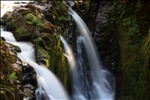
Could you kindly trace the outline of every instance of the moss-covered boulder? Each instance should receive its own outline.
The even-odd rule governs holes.
[[[2,22],[5,23],[5,28],[13,32],[14,35],[17,40],[20,40],[20,38],[27,37],[28,37],[28,41],[32,41],[39,33],[43,31],[45,32],[45,31],[49,33],[49,34],[53,34],[54,30],[53,26],[50,22],[46,21],[44,14],[40,11],[40,8],[38,8],[32,5],[29,5],[25,7],[21,7],[16,9],[11,13],[6,13],[2,18]]]

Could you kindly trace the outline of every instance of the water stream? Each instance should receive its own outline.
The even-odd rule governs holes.
[[[31,43],[21,42],[17,42],[13,36],[11,32],[5,31],[1,28],[1,36],[5,38],[8,43],[18,46],[21,48],[21,53],[17,53],[17,56],[23,61],[27,63],[35,69],[37,76],[38,88],[37,88],[35,93],[36,97],[37,100],[43,100],[40,98],[44,98],[44,100],[51,100],[49,99],[54,100],[59,99],[68,100],[69,98],[69,97],[66,92],[63,86],[62,85],[53,73],[49,70],[43,66],[38,65],[35,61],[34,56],[34,49],[32,44]]]

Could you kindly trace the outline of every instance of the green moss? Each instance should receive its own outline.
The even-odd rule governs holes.
[[[44,65],[54,73],[64,85],[66,87],[68,87],[68,79],[69,79],[68,77],[69,73],[68,69],[69,69],[67,64],[67,60],[63,54],[63,53],[62,49],[60,45],[60,41],[59,36],[55,33],[53,34],[44,34],[36,40],[36,46],[37,52],[39,56],[39,59],[40,63],[44,64]]]
[[[147,66],[148,68],[148,64],[142,64],[149,61],[147,57],[150,55],[145,50],[142,54],[141,50],[144,47],[141,45],[145,45],[147,48],[147,42],[142,43],[144,36],[143,36],[139,33],[139,29],[136,17],[131,15],[131,16],[124,18],[121,19],[118,25],[118,29],[121,37],[121,68],[123,72],[121,90],[121,96],[119,100],[148,100],[149,94],[149,92],[147,92],[149,89],[149,85],[150,81],[148,80],[149,76],[150,75]],[[142,60],[146,57],[147,59]],[[150,50],[150,49],[148,50],[149,52]],[[145,57],[143,56],[145,55]],[[145,54],[146,53],[146,56]]]
[[[149,65],[150,57],[150,45],[149,47],[150,41],[150,33],[147,33],[147,28],[148,30],[149,26],[147,23],[149,21],[147,17],[149,14],[148,10],[143,10],[147,5],[146,3],[141,0],[133,1],[123,1],[115,0],[113,3],[111,14],[113,18],[111,19],[115,19],[117,23],[117,30],[116,32],[119,38],[120,50],[120,64],[121,72],[122,72],[118,79],[119,79],[120,83],[118,83],[120,86],[118,90],[119,90],[117,95],[116,100],[149,100],[150,98],[150,91],[149,93],[150,85],[149,87],[150,81],[150,69]],[[142,19],[147,19],[145,20]],[[106,29],[109,27],[105,28]]]
[[[22,99],[21,90],[22,86],[21,88],[21,82],[20,80],[22,79],[22,75],[21,72],[18,72],[13,69],[13,65],[11,64],[13,64],[17,61],[17,57],[9,52],[9,48],[6,45],[4,41],[0,40],[1,45],[0,58],[1,65],[0,68],[1,72],[0,83],[1,90],[0,91],[0,96],[2,100],[20,100]]]
[[[58,21],[65,22],[69,21],[67,20],[69,19],[65,16],[59,16],[58,19]]]
[[[42,26],[42,24],[39,20],[38,18],[37,20],[37,17],[31,13],[29,13],[26,17],[26,21],[27,19],[26,23],[30,25],[41,26]]]
[[[9,80],[11,81],[15,81],[17,79],[16,72],[15,74],[14,72],[9,75]]]
[[[18,32],[20,36],[23,32],[23,31],[21,26],[17,28],[16,30],[17,34]]]
[[[149,93],[147,93],[147,92],[149,88],[149,81],[147,80],[149,77],[148,68],[147,70],[147,66],[143,65],[143,54],[140,52],[142,47],[141,45],[143,38],[142,36],[137,36],[140,34],[138,30],[140,28],[136,26],[137,22],[136,20],[132,20],[136,17],[131,16],[129,16],[133,18],[125,18],[129,20],[128,21],[126,20],[120,21],[120,24],[118,25],[118,29],[121,35],[121,66],[122,66],[121,68],[123,72],[122,83],[121,87],[122,91],[121,92],[121,96],[119,100],[143,100],[144,97],[145,99],[146,100],[148,99],[145,97],[148,97]],[[147,45],[146,41],[144,44],[146,43]],[[148,50],[149,52],[150,50],[150,49]],[[144,53],[146,53],[145,50]],[[146,55],[147,56],[150,54]],[[147,60],[148,62],[148,59]]]

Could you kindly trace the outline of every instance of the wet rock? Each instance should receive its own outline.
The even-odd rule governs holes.
[[[22,40],[19,38],[25,38],[31,35],[31,34],[33,35],[36,30],[34,29],[40,30],[40,28],[42,25],[42,19],[44,19],[44,17],[42,13],[41,13],[39,9],[33,6],[29,5],[29,6],[22,8],[22,7],[15,10],[10,14],[12,16],[8,16],[8,14],[6,14],[2,17],[2,21],[7,22],[5,26],[7,29],[13,32],[15,37],[18,40]],[[9,18],[9,23],[8,21]]]
[[[21,83],[23,86],[23,90],[26,95],[25,99],[26,98],[33,99],[35,98],[35,91],[37,87],[36,73],[34,69],[27,64],[25,63],[23,66],[23,76],[22,83]]]
[[[17,52],[21,52],[21,51],[20,47],[16,46],[15,45],[15,49]]]
[[[48,21],[44,21],[42,29],[39,31],[45,33],[53,34],[54,30],[54,26],[49,22]]]
[[[12,13],[8,11],[8,12],[5,13],[1,19],[1,25],[6,25],[6,22],[9,22],[11,19]]]
[[[1,40],[5,41],[5,38],[4,37],[0,37],[0,41]]]
[[[50,100],[53,99],[49,97],[49,96],[45,91],[43,87],[41,88],[43,89],[37,89],[35,93],[37,99],[42,100]]]

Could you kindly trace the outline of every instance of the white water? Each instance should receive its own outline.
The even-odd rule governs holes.
[[[71,68],[72,72],[76,66],[76,62],[74,56],[74,55],[70,47],[64,38],[60,35],[60,38],[63,43],[65,51],[65,55],[67,58],[69,62],[69,64]]]
[[[20,1],[20,0],[19,1],[15,0],[3,1],[5,0],[1,1],[1,17],[8,11],[12,12],[14,9],[14,7],[24,6],[28,4],[27,3],[30,1],[28,0],[24,1]],[[19,4],[14,4],[16,2]]]
[[[113,89],[114,87],[110,85],[110,84],[107,79],[107,76],[110,76],[110,73],[107,71],[103,69],[102,70],[102,66],[99,61],[98,54],[95,48],[95,45],[91,36],[90,37],[90,32],[86,25],[83,21],[78,15],[75,11],[71,10],[73,9],[69,7],[69,12],[72,16],[75,21],[80,34],[81,34],[82,40],[84,45],[86,49],[88,59],[90,68],[91,69],[92,85],[89,90],[91,90],[86,92],[91,95],[90,98],[90,99],[104,100],[113,100],[114,98],[114,93],[115,93]],[[87,99],[89,99],[89,98],[87,98],[86,94],[82,94],[82,98],[83,97]],[[74,96],[75,95],[77,95],[81,93],[81,90],[80,93],[75,92]],[[77,73],[74,74],[76,75],[81,74],[79,73],[81,72],[77,72]],[[77,86],[80,87],[80,84]],[[75,80],[78,81],[80,80]]]
[[[76,57],[77,62],[76,63],[76,67],[74,71],[73,72],[73,80],[74,78],[73,87],[73,95],[72,93],[73,97],[71,97],[75,100],[86,100],[90,98],[87,98],[87,95],[88,91],[86,90],[85,83],[85,74],[86,72],[84,71],[84,67],[83,63],[84,65],[82,54],[81,43],[83,39],[82,37],[78,37],[76,43],[77,41],[77,57],[76,55],[77,59]]]
[[[73,76],[72,79],[73,77],[72,81],[73,80],[72,84],[73,82],[73,92],[72,96],[73,94],[73,99],[78,100],[86,100],[86,98],[82,95],[83,93],[82,87],[80,82],[83,82],[78,80],[80,80],[79,77],[81,75],[77,74],[78,72],[78,66],[77,66],[75,58],[73,52],[71,48],[65,39],[60,35],[60,38],[63,44],[65,51],[64,49],[65,53],[66,58],[67,57],[71,70],[71,72]]]

